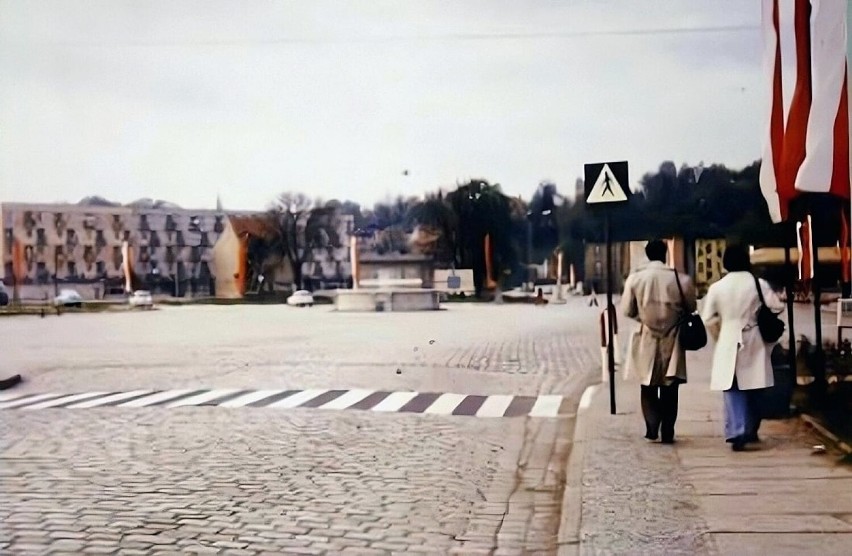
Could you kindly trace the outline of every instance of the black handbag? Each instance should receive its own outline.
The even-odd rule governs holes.
[[[758,278],[754,275],[755,284],[757,289],[760,302],[760,306],[757,312],[757,323],[762,339],[767,343],[774,343],[778,341],[784,333],[786,327],[784,322],[766,305],[761,286]]]
[[[684,350],[691,351],[699,350],[707,345],[707,334],[705,326],[699,314],[686,312],[687,305],[685,295],[682,288],[677,270],[675,272],[676,282],[680,293],[683,310],[684,312],[676,325],[678,328],[680,345]]]

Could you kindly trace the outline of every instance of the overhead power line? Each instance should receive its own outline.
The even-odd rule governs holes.
[[[70,47],[126,46],[133,47],[252,46],[300,45],[369,44],[417,42],[466,41],[518,41],[576,39],[590,37],[620,36],[625,37],[638,36],[727,33],[753,32],[760,30],[760,25],[730,25],[722,26],[682,27],[639,29],[627,29],[576,31],[530,32],[459,33],[349,37],[327,38],[222,39],[173,41],[46,41],[46,44]],[[14,42],[19,41],[0,41],[0,44]]]

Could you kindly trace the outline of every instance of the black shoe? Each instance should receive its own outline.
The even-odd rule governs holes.
[[[661,441],[662,444],[666,444],[670,445],[675,443],[675,439],[672,437],[663,437]]]
[[[731,447],[732,451],[736,452],[740,452],[745,451],[745,442],[741,439],[736,439],[731,443]]]
[[[647,440],[652,442],[658,440],[658,435],[653,435],[649,433],[644,436],[644,438]]]
[[[752,434],[748,434],[743,437],[743,442],[746,443],[760,443],[761,441],[756,432]]]

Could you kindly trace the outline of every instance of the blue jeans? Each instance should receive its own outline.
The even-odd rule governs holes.
[[[739,390],[736,379],[734,379],[732,387],[724,392],[725,424],[725,434],[727,442],[744,441],[756,438],[761,421],[761,415],[759,401],[762,389],[752,390]]]

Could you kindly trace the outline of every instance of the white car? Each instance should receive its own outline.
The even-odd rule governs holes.
[[[139,307],[147,309],[153,308],[153,300],[150,291],[138,290],[132,293],[128,300],[128,304],[132,307]]]
[[[298,290],[290,296],[287,300],[287,304],[291,306],[304,307],[310,307],[314,305],[314,300],[312,295],[309,291],[305,290]]]
[[[54,305],[60,307],[73,307],[80,308],[82,307],[83,299],[81,295],[74,290],[69,289],[60,290],[59,294],[54,299]]]

